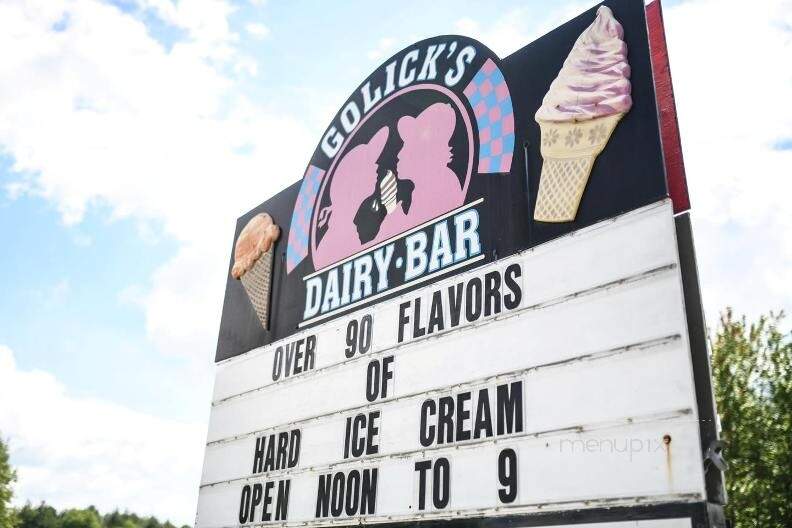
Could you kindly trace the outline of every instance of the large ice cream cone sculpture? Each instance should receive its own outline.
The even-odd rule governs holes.
[[[568,222],[574,220],[596,158],[602,152],[619,121],[632,107],[630,76],[630,68],[626,58],[627,50],[623,39],[623,29],[608,7],[601,6],[593,23],[580,35],[557,77],[551,85],[536,116],[541,132],[541,151],[543,163],[534,215],[535,220],[545,222]]]
[[[240,280],[264,329],[269,329],[268,319],[274,245],[280,233],[279,227],[273,223],[272,219],[267,213],[262,213],[253,217],[243,229],[236,242],[234,256],[235,258],[231,273],[234,278]]]

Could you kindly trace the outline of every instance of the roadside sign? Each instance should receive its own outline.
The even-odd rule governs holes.
[[[658,107],[674,108],[668,70],[656,68],[665,52],[659,5],[630,0],[613,0],[590,10],[502,60],[471,38],[449,35],[417,42],[388,59],[355,89],[324,132],[301,180],[240,218],[235,235],[217,351],[217,371],[196,522],[198,528],[226,528],[260,525],[309,526],[446,522],[461,525],[486,522],[505,525],[673,528],[721,525],[721,474],[704,468],[703,452],[716,435],[709,377],[683,170],[667,140],[670,121],[658,118]]]

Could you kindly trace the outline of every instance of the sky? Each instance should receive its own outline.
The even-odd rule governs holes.
[[[479,39],[502,57],[597,3],[593,2],[521,0],[390,2],[384,10],[362,1],[204,0],[0,0],[0,371],[0,435],[7,440],[18,475],[16,503],[45,501],[59,508],[95,505],[103,512],[118,508],[193,524],[213,379],[213,358],[235,218],[300,177],[325,127],[352,90],[387,57],[416,40],[454,32]],[[749,316],[792,307],[792,106],[792,0],[679,0],[664,2],[667,37],[692,207],[692,215],[706,317],[712,327],[725,305]]]

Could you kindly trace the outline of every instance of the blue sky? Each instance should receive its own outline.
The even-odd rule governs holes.
[[[108,210],[101,206],[91,209],[79,226],[64,226],[55,210],[43,200],[29,195],[13,200],[4,198],[0,204],[0,243],[7,248],[14,248],[3,258],[0,288],[4,293],[0,311],[0,319],[14,324],[4,324],[0,332],[0,340],[12,349],[26,352],[18,355],[19,367],[29,369],[44,366],[80,395],[91,396],[114,394],[120,402],[154,411],[162,406],[139,387],[153,381],[153,371],[136,368],[142,351],[149,347],[141,331],[144,321],[141,311],[131,304],[123,302],[121,296],[124,281],[129,285],[144,284],[159,264],[174,253],[172,242],[167,240],[148,241],[141,237],[132,221],[126,220],[112,222],[107,220]],[[162,368],[177,369],[163,361]],[[10,176],[6,169],[4,179]]]
[[[442,33],[461,33],[477,38],[503,56],[596,3],[579,1],[399,2],[380,9],[369,2],[173,0],[12,0],[0,7],[0,134],[0,394],[0,433],[10,441],[13,462],[19,467],[18,502],[46,500],[60,507],[95,504],[103,510],[119,507],[190,523],[193,516],[211,391],[212,363],[234,218],[299,177],[324,127],[351,90],[380,62],[412,41]],[[792,9],[789,0],[767,0],[750,5],[737,1],[685,0],[665,3],[667,27],[707,316],[712,325],[726,303],[750,315],[792,306],[792,220],[788,212],[792,158],[792,109],[772,102],[788,100],[792,82]],[[740,72],[748,63],[762,81]],[[740,26],[744,31],[737,40],[730,29]]]

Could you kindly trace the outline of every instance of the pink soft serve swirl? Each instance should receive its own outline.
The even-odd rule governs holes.
[[[561,70],[551,86],[535,116],[537,121],[564,122],[569,121],[582,121],[629,111],[632,105],[630,75],[630,67],[627,61],[627,47],[623,40],[623,29],[608,7],[602,6],[598,9],[596,19],[580,36],[575,43]]]

